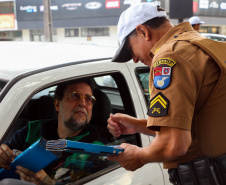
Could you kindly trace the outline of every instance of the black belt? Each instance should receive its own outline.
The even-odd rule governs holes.
[[[177,168],[173,168],[168,170],[169,177],[169,181],[174,185],[181,185],[181,184],[177,170]]]
[[[168,170],[169,176],[169,181],[174,185],[226,185],[226,155],[218,157],[215,158],[205,157],[198,159],[193,160],[189,162],[179,164],[177,168],[170,169]]]

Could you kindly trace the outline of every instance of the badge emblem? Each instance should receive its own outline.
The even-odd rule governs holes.
[[[150,100],[150,102],[148,112],[147,114],[152,117],[162,117],[166,115],[167,115],[168,111],[169,103],[169,101],[161,92],[159,93],[154,97]]]
[[[160,59],[154,63],[153,68],[154,66],[154,84],[155,88],[160,89],[164,89],[169,86],[171,79],[171,75],[172,67],[177,63],[173,60],[168,58],[162,58]]]

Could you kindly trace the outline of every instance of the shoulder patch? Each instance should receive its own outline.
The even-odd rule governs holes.
[[[161,58],[153,64],[154,70],[154,84],[155,88],[160,89],[164,89],[169,86],[171,80],[172,68],[176,63],[174,60],[167,58]]]
[[[161,92],[156,95],[156,96],[151,99],[149,105],[148,112],[147,114],[152,117],[162,117],[168,114],[169,101]]]

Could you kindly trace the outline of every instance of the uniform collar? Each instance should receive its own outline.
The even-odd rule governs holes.
[[[169,30],[155,45],[151,50],[150,53],[151,58],[153,58],[155,54],[165,43],[177,37],[184,32],[191,31],[193,31],[193,29],[189,22],[184,22],[180,24]]]

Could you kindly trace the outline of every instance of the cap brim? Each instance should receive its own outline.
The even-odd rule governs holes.
[[[116,52],[116,53],[113,57],[111,61],[114,62],[118,62],[123,63],[121,62],[126,62],[132,59],[131,53],[130,52],[127,47],[126,40],[125,38],[124,40]]]

